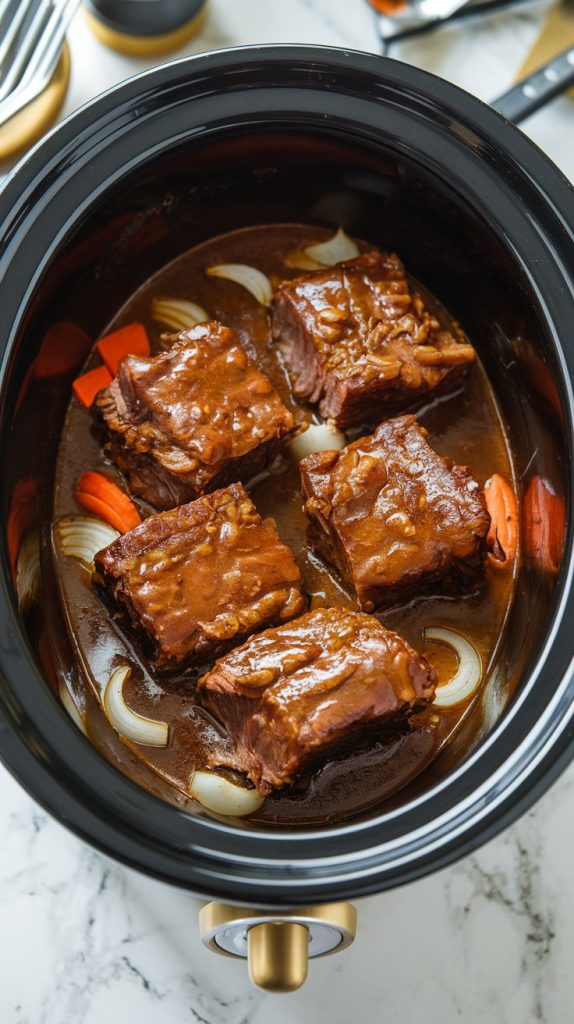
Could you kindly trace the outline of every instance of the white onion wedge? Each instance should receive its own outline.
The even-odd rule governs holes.
[[[344,434],[335,427],[329,424],[310,424],[305,431],[295,437],[289,444],[289,452],[297,461],[301,461],[304,457],[315,452],[330,450],[339,450],[345,447],[347,440]]]
[[[168,743],[169,731],[168,722],[150,719],[140,715],[129,708],[124,699],[123,692],[123,687],[131,672],[131,668],[126,665],[119,668],[114,671],[107,682],[103,698],[104,711],[111,725],[122,736],[134,742],[144,745],[158,747],[166,747]]]
[[[24,538],[18,556],[16,570],[16,589],[18,600],[18,606],[21,612],[26,613],[38,596],[41,577],[40,550],[40,539],[37,531],[33,531]]]
[[[59,683],[59,694],[61,703],[74,723],[81,732],[86,736],[86,728],[81,714],[66,684],[61,680]]]
[[[359,250],[357,246],[349,237],[342,228],[339,228],[335,235],[327,241],[307,246],[303,251],[314,260],[318,261],[323,266],[333,266],[338,263],[355,258],[359,255]]]
[[[482,675],[482,665],[480,657],[473,645],[458,633],[448,628],[436,627],[428,627],[423,631],[424,640],[436,642],[449,646],[456,652],[458,659],[458,667],[454,676],[446,683],[437,687],[434,702],[435,706],[446,708],[451,707],[469,698],[475,691],[480,683]]]
[[[284,262],[287,267],[291,269],[297,269],[305,271],[311,271],[321,269],[322,265],[319,261],[310,256],[305,250],[294,250],[285,257]]]
[[[268,277],[262,272],[256,268],[245,264],[222,264],[206,268],[207,275],[232,281],[242,286],[261,304],[267,306],[271,303],[272,295],[272,286]]]
[[[235,784],[217,773],[198,770],[193,773],[190,780],[189,792],[190,796],[206,808],[216,813],[227,816],[240,817],[254,813],[261,805],[265,798],[255,789],[249,789]]]
[[[155,321],[163,324],[179,332],[190,329],[198,324],[210,320],[209,314],[201,306],[188,300],[159,296],[152,299],[151,311],[152,317]]]
[[[60,518],[53,525],[53,531],[63,555],[80,561],[92,573],[94,569],[94,557],[96,553],[109,545],[121,534],[108,524],[96,518],[77,515],[68,515]]]

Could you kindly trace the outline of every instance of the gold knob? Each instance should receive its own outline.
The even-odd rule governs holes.
[[[278,992],[292,991],[302,985],[307,975],[307,961],[344,950],[353,942],[356,928],[356,910],[349,903],[335,903],[306,906],[288,910],[269,909],[235,906],[213,902],[204,906],[200,912],[199,921],[202,941],[207,948],[222,955],[247,959],[250,977],[254,984],[269,991]]]
[[[249,928],[247,935],[248,945],[248,968],[251,981],[256,986],[269,992],[282,993],[293,991],[301,986],[307,978],[309,934],[308,929],[304,925],[288,921],[268,921]]]

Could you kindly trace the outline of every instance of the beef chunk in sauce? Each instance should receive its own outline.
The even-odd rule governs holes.
[[[306,275],[282,285],[276,293],[272,309],[272,331],[290,375],[294,394],[313,402],[318,402],[322,417],[332,419],[341,427],[380,421],[387,409],[396,412],[409,408],[431,392],[456,387],[475,353],[455,325],[447,329],[426,309],[422,298],[411,290],[398,256],[371,251],[350,261]]]
[[[152,651],[154,666],[160,671],[175,671],[215,655],[264,626],[287,621],[304,610],[300,573],[290,550],[280,540],[273,519],[262,521],[242,484],[234,484],[176,509],[154,515],[98,553],[95,559],[96,573],[113,601]]]
[[[439,456],[426,441],[427,433],[411,415],[382,422],[373,435],[361,438],[340,451],[325,451],[308,455],[300,464],[305,510],[310,520],[309,540],[313,547],[338,569],[355,590],[360,607],[368,611],[412,594],[437,580],[457,586],[474,580],[481,569],[489,517],[479,485],[469,470]]]
[[[152,357],[130,356],[123,360],[118,375],[109,388],[98,396],[96,404],[109,433],[108,453],[127,478],[132,493],[143,498],[156,508],[168,509],[237,479],[247,480],[260,472],[275,453],[279,442],[293,430],[293,419],[266,376],[260,372],[242,348],[234,331],[216,322],[208,322],[173,337],[173,343],[167,351]]]
[[[407,716],[433,700],[437,680],[434,669],[398,635],[386,629],[373,617],[339,607],[313,611],[284,626],[264,631],[219,660],[199,682],[199,699],[226,727],[237,748],[238,764],[262,792],[288,785],[308,760],[326,759],[342,741],[404,721]]]

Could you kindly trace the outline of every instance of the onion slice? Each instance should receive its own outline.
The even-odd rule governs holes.
[[[75,558],[90,572],[94,572],[94,558],[96,553],[109,545],[120,536],[119,532],[102,520],[96,518],[77,515],[66,515],[58,519],[53,525],[53,533],[59,544],[62,554],[67,557]]]
[[[472,644],[458,633],[448,628],[436,627],[427,627],[423,632],[425,642],[432,641],[447,645],[454,649],[458,658],[458,667],[454,676],[446,683],[437,687],[434,702],[435,706],[446,708],[451,707],[469,698],[476,690],[481,680],[482,674],[482,663],[478,653]]]
[[[59,694],[61,703],[76,726],[85,735],[87,735],[83,718],[68,688],[64,682],[60,679],[59,686]]]
[[[34,530],[24,538],[18,556],[16,570],[16,589],[19,609],[22,613],[26,613],[37,598],[39,592],[41,576],[40,549],[40,539],[38,531]]]
[[[272,296],[272,288],[270,280],[263,272],[252,266],[244,264],[222,264],[207,268],[206,272],[208,276],[220,278],[232,281],[242,286],[262,305],[268,306],[271,302]]]
[[[333,266],[338,263],[356,258],[359,254],[359,250],[356,244],[349,237],[340,226],[338,230],[329,240],[305,247],[304,252],[323,266]]]
[[[168,722],[150,719],[140,715],[129,708],[124,699],[123,692],[123,687],[131,672],[131,668],[125,664],[114,671],[107,682],[103,698],[104,711],[111,725],[122,736],[134,742],[148,746],[161,747],[166,747],[168,743],[169,729]]]
[[[242,817],[255,812],[261,805],[265,798],[255,789],[249,789],[234,783],[215,772],[196,770],[190,778],[189,791],[190,796],[206,808],[214,812],[225,816]]]
[[[301,461],[304,457],[315,452],[330,450],[339,450],[345,447],[347,440],[344,434],[335,427],[327,423],[321,424],[311,424],[291,441],[288,446],[290,453],[297,461]]]
[[[284,262],[287,267],[291,269],[296,269],[306,271],[311,271],[321,269],[322,265],[319,261],[310,256],[306,251],[297,249],[292,251],[285,257]]]
[[[152,299],[151,310],[152,318],[157,322],[161,323],[177,331],[182,331],[190,329],[201,323],[210,320],[209,314],[199,305],[188,300],[159,296]]]

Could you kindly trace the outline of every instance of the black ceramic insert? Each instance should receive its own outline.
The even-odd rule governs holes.
[[[291,833],[224,824],[186,813],[138,787],[86,741],[67,718],[37,664],[34,637],[28,636],[15,605],[6,538],[6,520],[12,486],[25,474],[38,475],[44,522],[50,520],[53,458],[69,393],[69,380],[43,394],[40,415],[30,366],[46,328],[58,317],[74,318],[94,337],[140,280],[204,237],[249,223],[303,218],[326,226],[344,219],[348,230],[399,250],[408,266],[469,326],[501,399],[516,445],[520,473],[550,477],[571,508],[573,485],[574,351],[569,343],[574,317],[574,192],[559,172],[527,138],[490,108],[453,86],[402,63],[358,53],[296,46],[222,51],[168,64],[130,80],[79,111],[27,156],[0,196],[0,278],[2,285],[0,412],[0,632],[0,756],[11,771],[44,807],[89,842],[126,863],[198,893],[240,901],[291,905],[360,895],[401,884],[466,854],[522,813],[552,781],[572,756],[574,602],[572,592],[572,526],[569,518],[561,574],[551,582],[525,566],[520,576],[503,666],[521,678],[510,706],[496,676],[485,692],[479,728],[435,765],[431,788],[412,788],[408,802],[344,827]],[[552,384],[553,401],[546,405],[538,384],[543,377]],[[62,665],[71,656],[62,644]]]

